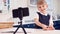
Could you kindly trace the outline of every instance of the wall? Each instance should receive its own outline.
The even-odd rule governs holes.
[[[8,11],[7,8],[4,7],[3,5],[3,13],[0,13],[0,15],[1,17],[0,17],[0,22],[13,21],[13,18],[12,18],[12,9],[16,9],[22,5],[19,4],[20,2],[22,3],[21,0],[10,0],[10,4],[11,6],[10,6],[10,10]],[[36,7],[29,6],[29,2],[26,3],[24,3],[27,4],[28,3],[28,5],[27,5],[29,7],[29,13],[31,14],[28,17],[24,17],[23,21],[24,23],[23,24],[27,24],[29,22],[29,23],[32,23],[33,21],[32,19],[33,19],[33,16],[36,16],[34,15],[36,12],[37,10]],[[59,12],[60,11],[58,7],[58,5],[60,6],[60,4],[58,4],[59,1],[56,0],[52,0],[54,6],[54,9],[53,12],[55,12],[54,15],[56,15],[58,13],[59,14]],[[18,18],[14,19],[14,22],[17,24],[16,22],[18,22],[19,20]],[[24,1],[27,1],[27,0],[24,0]],[[28,0],[29,1],[29,0]],[[57,12],[58,11],[58,12]],[[28,20],[27,20],[28,19]],[[24,21],[25,21],[25,22]]]
[[[58,7],[57,5],[58,9],[58,12],[56,13],[60,14],[60,0],[58,0]]]
[[[58,20],[60,20],[60,7],[59,8],[60,4],[60,0],[52,0],[53,2],[54,8],[54,12],[56,13],[53,14],[57,21]],[[59,18],[59,19],[58,19],[58,18]]]

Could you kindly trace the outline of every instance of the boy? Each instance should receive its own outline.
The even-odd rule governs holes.
[[[47,14],[46,10],[48,6],[45,0],[41,0],[37,2],[37,8],[39,12],[37,12],[37,14],[35,18],[34,17],[34,21],[37,22],[35,24],[39,27],[40,27],[44,30],[54,30],[52,18],[49,14]]]

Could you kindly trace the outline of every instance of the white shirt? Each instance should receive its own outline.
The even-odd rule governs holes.
[[[49,25],[53,25],[53,22],[51,14],[50,16]],[[39,17],[37,13],[36,13],[34,17],[34,18],[38,18],[39,20]],[[47,16],[48,14],[49,13],[44,14],[40,12],[41,14]]]

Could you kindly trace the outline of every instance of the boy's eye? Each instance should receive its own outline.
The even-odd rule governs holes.
[[[44,7],[43,5],[42,7]]]
[[[39,8],[41,8],[40,6]]]

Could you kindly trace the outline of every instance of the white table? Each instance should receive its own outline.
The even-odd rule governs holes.
[[[25,28],[25,29],[27,33],[28,34],[60,34],[60,30],[55,30],[45,31],[41,29],[35,29],[29,28]],[[0,29],[0,34],[13,34],[13,30],[14,31],[17,29],[15,28],[10,28],[6,29]],[[24,34],[23,30],[20,28],[17,32],[16,34]]]

